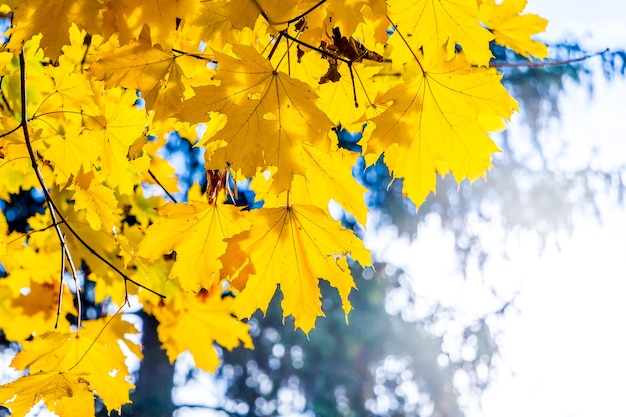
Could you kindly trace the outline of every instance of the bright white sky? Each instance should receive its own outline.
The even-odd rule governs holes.
[[[608,202],[603,224],[599,225],[592,219],[580,218],[571,238],[560,239],[561,251],[551,248],[540,257],[521,249],[508,263],[502,262],[501,279],[521,278],[520,314],[506,321],[503,351],[507,365],[513,373],[503,372],[500,379],[485,396],[483,404],[485,417],[575,417],[621,415],[626,385],[626,302],[626,274],[623,261],[626,253],[626,210]],[[575,166],[589,160],[593,148],[597,149],[591,165],[613,168],[626,165],[626,144],[623,125],[626,114],[626,82],[599,83],[590,102],[581,91],[572,93],[564,103],[564,114],[561,126],[551,132],[555,139],[565,138],[572,146],[566,162]],[[592,3],[560,0],[530,0],[528,9],[545,17],[551,22],[545,39],[562,39],[567,34],[576,34],[590,52],[608,47],[626,49],[626,1],[596,0]]]
[[[519,288],[520,294],[516,304],[520,312],[508,314],[503,324],[502,351],[504,358],[498,378],[483,398],[482,409],[474,416],[489,417],[574,417],[623,415],[626,381],[626,301],[626,269],[623,264],[626,253],[626,209],[615,205],[614,199],[607,199],[602,225],[591,218],[578,217],[573,235],[558,234],[559,250],[553,242],[540,255],[533,237],[522,235],[510,241],[510,258],[489,261],[482,279],[507,293]],[[565,140],[569,145],[568,151],[554,160],[554,165],[567,169],[588,166],[615,168],[626,165],[626,141],[623,134],[626,111],[626,81],[617,81],[609,84],[599,79],[591,100],[586,92],[574,89],[564,101],[562,121],[544,136],[548,146]],[[563,40],[575,34],[589,53],[607,48],[626,49],[626,2],[611,0],[595,0],[591,3],[560,0],[529,0],[528,11],[540,14],[551,22],[544,40]],[[484,303],[473,279],[455,286],[453,266],[447,271],[441,271],[441,259],[452,257],[452,238],[442,233],[438,225],[427,222],[419,240],[401,251],[402,243],[395,239],[388,241],[387,257],[398,262],[418,277],[429,276],[429,282],[415,278],[415,288],[434,297],[440,296],[446,304],[460,303],[463,309],[484,308]],[[430,278],[430,274],[436,274],[435,283]],[[511,135],[524,135],[513,130]]]
[[[535,240],[527,234],[510,240],[510,258],[490,260],[483,275],[463,281],[455,273],[453,264],[447,271],[442,271],[440,259],[454,258],[452,237],[443,233],[436,222],[427,222],[420,231],[422,237],[410,245],[390,236],[385,257],[403,267],[414,277],[415,290],[429,297],[441,299],[445,305],[459,305],[460,309],[477,314],[490,307],[480,286],[487,282],[504,294],[521,291],[516,303],[520,313],[509,313],[501,324],[503,331],[501,372],[482,400],[482,411],[473,412],[471,417],[576,417],[620,415],[626,386],[626,328],[623,323],[626,316],[626,269],[623,262],[626,251],[626,209],[615,206],[614,200],[607,199],[602,225],[590,218],[578,217],[573,235],[558,234],[559,249],[552,243],[539,255]],[[626,113],[626,81],[597,81],[592,99],[584,91],[573,89],[562,104],[563,116],[560,124],[551,128],[544,137],[547,149],[557,149],[563,141],[568,143],[568,152],[553,159],[554,166],[570,169],[591,165],[600,168],[615,168],[626,165],[626,143],[623,126]],[[551,22],[544,40],[559,41],[575,35],[590,53],[608,48],[626,49],[626,3],[612,0],[596,0],[592,3],[561,0],[529,0],[528,11],[540,14]],[[510,134],[523,139],[524,131],[516,132],[514,122]],[[485,231],[485,239],[489,240],[490,231]]]

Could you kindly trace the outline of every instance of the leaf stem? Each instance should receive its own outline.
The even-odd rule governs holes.
[[[399,35],[403,42],[407,47],[415,59],[423,74],[425,74],[425,71],[422,65],[422,64],[404,36],[400,31],[395,23],[390,19],[388,15],[386,15],[387,20],[389,21],[393,28],[395,33]]]

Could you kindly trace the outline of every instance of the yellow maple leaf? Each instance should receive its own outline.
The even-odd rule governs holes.
[[[8,249],[7,254],[0,259],[9,274],[10,278],[4,283],[12,288],[15,296],[17,296],[21,290],[30,286],[32,282],[44,284],[58,283],[58,278],[61,274],[60,255],[60,248],[56,247],[49,250],[38,250],[41,248],[34,245],[23,245],[23,239],[11,234],[12,240],[8,245]]]
[[[210,288],[218,276],[223,264],[218,258],[225,253],[227,246],[223,239],[229,238],[247,229],[249,225],[248,221],[240,215],[239,208],[231,205],[213,204],[194,202],[189,204],[179,203],[169,203],[157,209],[162,219],[147,229],[146,236],[140,244],[138,250],[137,255],[153,262],[162,255],[176,250],[176,260],[170,274],[170,278],[179,278],[182,289],[196,291],[202,287]]]
[[[120,341],[124,343],[129,347],[133,345],[125,335],[137,333],[130,323],[123,322],[120,316],[115,316],[109,325],[105,325],[110,318],[105,318],[84,322],[80,333],[68,333],[51,331],[24,343],[23,348],[14,358],[11,365],[17,369],[28,369],[32,372],[71,371],[83,374],[93,390],[103,401],[109,410],[119,410],[121,406],[129,402],[129,390],[135,387],[128,380],[129,372],[125,362],[126,357],[120,346]],[[135,347],[134,352],[140,352]]]
[[[376,78],[376,74],[381,70],[381,66],[357,64],[352,65],[354,80],[352,79],[348,65],[342,61],[338,63],[337,71],[340,76],[339,81],[333,82],[319,83],[321,78],[329,69],[328,60],[324,59],[316,52],[308,51],[301,59],[299,63],[293,62],[290,71],[292,76],[310,85],[317,85],[315,91],[319,98],[316,102],[318,108],[328,115],[334,125],[343,127],[349,130],[360,130],[365,113],[374,105],[375,98],[379,91],[388,89],[392,86]]]
[[[93,396],[88,383],[84,378],[85,374],[77,371],[41,371],[30,375],[22,377],[8,384],[0,386],[0,405],[10,408],[13,416],[24,416],[42,399],[44,404],[51,411],[55,412],[60,417],[89,416],[95,414]]]
[[[461,46],[469,61],[481,65],[487,65],[492,56],[489,47],[489,42],[493,39],[493,35],[481,25],[478,19],[478,8],[476,0],[388,0],[390,18],[410,44],[412,50],[416,51],[422,48],[426,59],[430,61],[432,56],[440,56],[440,47],[446,47],[445,59],[450,60],[454,55],[457,44]]]
[[[43,34],[41,45],[47,56],[55,60],[61,52],[63,45],[69,44],[69,28],[72,23],[76,23],[81,29],[85,29],[89,33],[99,33],[101,24],[100,11],[104,6],[101,0],[85,0],[71,1],[27,0],[18,5],[14,12],[14,25],[7,33],[9,39],[8,48],[17,53],[21,50],[22,44],[33,36],[39,33]]]
[[[530,38],[536,34],[545,31],[547,20],[540,17],[534,14],[521,14],[526,6],[527,0],[506,0],[496,3],[496,0],[484,0],[480,6],[479,11],[480,20],[494,33],[496,43],[511,49],[528,59],[532,56],[542,59],[548,57],[548,49],[546,45]]]
[[[217,0],[218,1],[202,2],[200,6],[201,8],[196,18],[192,24],[200,29],[199,38],[204,40],[207,44],[216,49],[223,47],[227,41],[232,40],[231,31],[232,25],[229,13],[229,9],[225,1]]]
[[[344,255],[348,254],[362,265],[370,265],[370,255],[361,242],[352,232],[346,230],[322,210],[314,206],[294,205],[289,207],[265,208],[248,212],[252,226],[250,230],[229,239],[229,244],[236,248],[222,257],[223,263],[231,265],[232,270],[241,270],[235,285],[242,289],[235,299],[234,312],[240,318],[249,318],[258,308],[265,313],[278,285],[283,293],[282,309],[285,317],[292,315],[295,320],[294,325],[307,333],[313,328],[317,317],[323,315],[321,307],[321,294],[318,284],[319,279],[325,279],[338,290],[346,317],[352,307],[347,297],[355,286]],[[241,257],[241,253],[247,254],[247,258]]]
[[[251,187],[255,192],[257,200],[264,200],[264,207],[282,207],[287,199],[296,203],[316,206],[327,212],[330,200],[337,202],[363,225],[365,225],[368,211],[364,198],[367,189],[355,181],[352,170],[357,160],[358,155],[344,149],[335,148],[325,152],[309,145],[303,145],[302,162],[305,172],[305,176],[295,175],[289,190],[277,195],[270,193],[272,177],[266,178],[265,173],[256,174],[252,180]]]
[[[517,106],[500,82],[501,76],[494,70],[473,67],[464,58],[461,53],[452,60],[446,61],[439,59],[420,65],[424,72],[414,79],[389,90],[380,100],[393,102],[386,111],[371,120],[376,127],[367,143],[366,153],[385,153],[385,160],[393,173],[394,177],[404,178],[403,190],[418,207],[430,192],[435,191],[436,171],[444,174],[451,171],[458,183],[466,178],[474,180],[482,176],[491,165],[490,156],[499,149],[488,136],[481,121],[482,116],[508,119]]]
[[[135,105],[137,98],[135,91],[117,88],[107,90],[99,99],[100,114],[84,116],[85,125],[92,131],[84,139],[96,142],[94,146],[99,146],[102,151],[100,157],[100,165],[101,171],[109,186],[113,188],[117,187],[122,194],[132,195],[136,175],[131,168],[128,158],[129,149],[136,139],[144,134],[147,126],[145,109],[138,109]]]
[[[236,319],[232,314],[232,306],[234,299],[230,297],[222,297],[220,286],[213,287],[211,293],[203,291],[198,294],[179,292],[173,297],[168,299],[163,306],[153,307],[151,311],[159,321],[158,332],[159,338],[172,364],[183,351],[188,351],[193,355],[196,366],[208,372],[214,372],[221,362],[213,344],[217,344],[229,350],[241,345],[247,348],[253,348],[253,343],[249,331],[248,325]]]
[[[37,115],[48,112],[54,113],[62,109],[66,113],[63,115],[67,117],[74,113],[78,115],[82,112],[91,113],[97,112],[97,105],[94,99],[92,90],[88,80],[83,73],[78,73],[73,71],[73,65],[65,61],[61,61],[66,63],[58,66],[49,66],[45,67],[45,71],[53,82],[53,90],[49,96],[45,98],[43,102],[37,110]]]
[[[75,191],[72,198],[75,202],[74,207],[75,210],[86,210],[85,216],[91,228],[97,231],[103,229],[107,231],[111,231],[116,223],[118,217],[116,212],[118,203],[116,196],[111,189],[100,183],[94,177],[93,172],[86,174],[80,173],[76,175],[74,183]]]
[[[330,19],[329,21],[335,26],[340,27],[341,31],[345,36],[349,36],[353,35],[358,25],[364,23],[364,14],[363,12],[366,7],[375,10],[376,14],[383,16],[387,13],[387,3],[383,0],[354,0],[350,1],[340,0],[327,0],[323,5]],[[381,20],[380,23],[385,27],[389,24]]]
[[[41,150],[44,157],[53,163],[53,171],[56,178],[56,183],[63,187],[68,183],[69,179],[78,174],[81,169],[86,173],[92,171],[98,160],[101,154],[102,144],[93,140],[88,134],[81,134],[81,126],[74,122],[69,121],[65,125],[65,131],[63,135],[59,134],[46,138],[47,149]]]
[[[165,48],[170,47],[173,33],[191,17],[196,16],[199,2],[192,0],[132,0],[125,3],[123,8],[124,22],[127,26],[136,30],[133,34],[135,38],[139,36],[139,33],[145,23],[150,29],[150,37],[153,44],[158,44]],[[180,19],[178,23],[176,19]]]
[[[327,144],[327,133],[331,127],[330,118],[315,105],[317,97],[310,86],[274,69],[269,61],[261,56],[254,48],[242,45],[233,45],[233,50],[240,60],[215,52],[218,63],[216,79],[221,83],[217,86],[209,86],[195,89],[196,96],[185,103],[181,117],[193,123],[206,121],[208,112],[219,112],[228,116],[225,126],[214,135],[212,141],[223,141],[227,145],[216,150],[206,165],[212,169],[222,169],[230,163],[245,176],[253,176],[258,167],[276,166],[278,170],[274,183],[277,192],[288,189],[294,174],[304,174],[299,162],[302,143]]]
[[[183,60],[185,66],[200,66],[209,74],[204,61],[165,51],[159,45],[153,46],[143,38],[141,42],[133,41],[111,52],[99,54],[98,60],[91,65],[90,72],[98,79],[104,80],[107,88],[118,86],[140,90],[147,110],[156,110],[157,115],[161,118],[166,118],[177,112],[184,96],[185,86],[183,82],[184,72],[178,63]]]

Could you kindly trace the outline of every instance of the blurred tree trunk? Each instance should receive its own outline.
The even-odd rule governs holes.
[[[132,403],[124,406],[122,412],[123,417],[171,417],[175,409],[172,397],[174,367],[170,363],[165,352],[161,347],[157,332],[158,321],[152,316],[140,311],[137,315],[143,320],[143,332],[142,341],[144,357],[139,370],[136,382],[136,388],[131,394]],[[106,409],[99,411],[98,416],[106,416]],[[117,416],[117,412],[111,412],[111,416]]]

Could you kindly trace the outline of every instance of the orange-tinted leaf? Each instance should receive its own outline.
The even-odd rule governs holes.
[[[152,262],[164,254],[176,251],[176,261],[170,273],[170,278],[179,278],[182,289],[197,291],[202,287],[210,288],[219,274],[223,264],[218,258],[225,253],[227,245],[224,240],[246,229],[250,223],[240,215],[238,208],[231,205],[218,204],[214,205],[200,202],[195,202],[190,204],[178,203],[169,203],[157,210],[163,218],[147,229],[146,236],[139,246],[138,256],[147,258]]]

